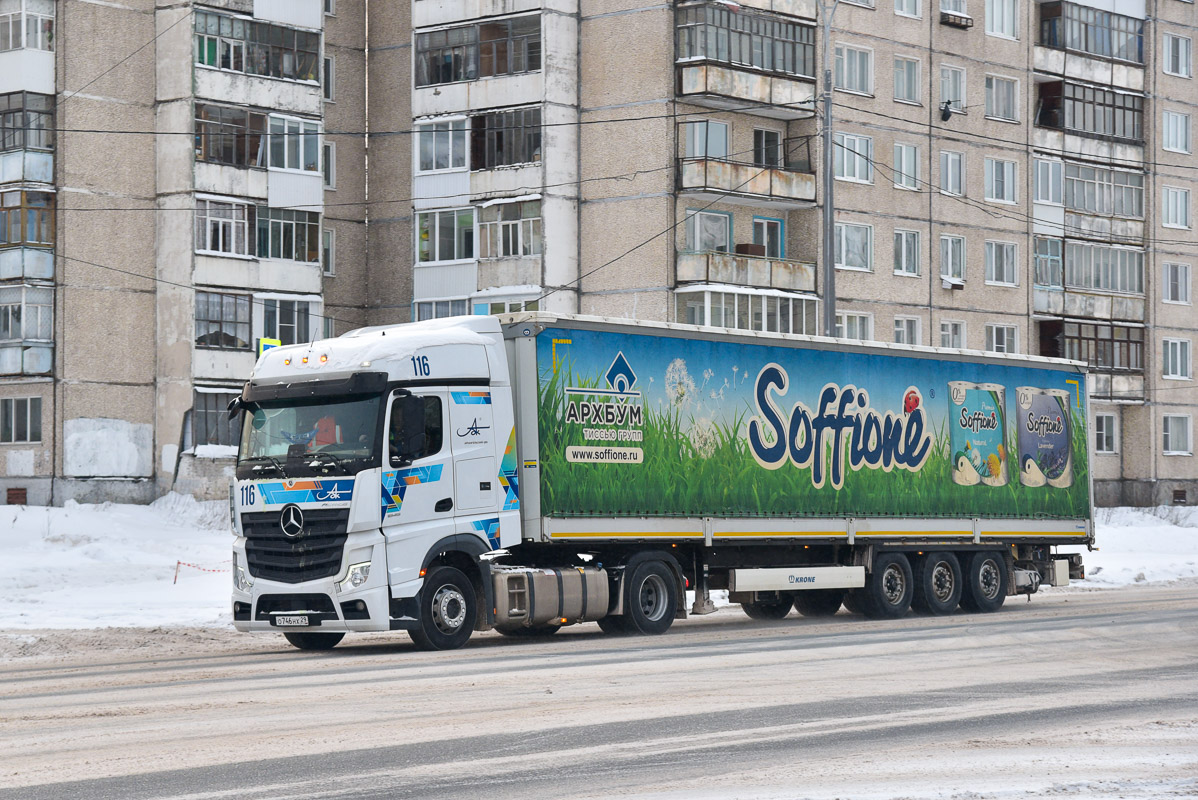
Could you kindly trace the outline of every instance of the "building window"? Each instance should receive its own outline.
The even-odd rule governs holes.
[[[1189,190],[1165,186],[1162,191],[1162,226],[1173,228],[1190,228],[1190,206],[1189,201],[1190,195]]]
[[[896,144],[894,146],[894,184],[896,188],[919,189],[918,160],[918,147],[913,145]]]
[[[1117,452],[1117,418],[1115,414],[1105,413],[1094,413],[1095,452],[1102,454],[1112,454]]]
[[[700,120],[684,124],[684,157],[700,159],[726,159],[728,155],[728,146],[729,136],[727,123]]]
[[[1134,372],[1143,370],[1144,329],[1139,327],[1071,322],[1045,322],[1040,323],[1042,355],[1058,356],[1087,363],[1090,367],[1109,372]]]
[[[540,107],[478,115],[471,119],[471,169],[476,170],[492,169],[498,167],[541,162],[541,111]]]
[[[325,276],[334,276],[336,273],[336,233],[334,229],[325,228],[322,232],[322,271]]]
[[[442,299],[444,300],[421,301],[414,303],[417,321],[465,315],[469,314],[469,301],[465,299]]]
[[[1093,86],[1058,81],[1036,85],[1039,93],[1039,109],[1036,120],[1037,125],[1099,136],[1108,136],[1135,142],[1143,141],[1143,96]]]
[[[844,338],[865,341],[873,340],[872,331],[872,315],[863,313],[845,313],[836,313],[835,329],[834,333],[837,338]]]
[[[1037,286],[1056,288],[1063,288],[1062,240],[1042,237],[1036,237],[1033,242],[1035,254],[1035,270],[1034,281]]]
[[[895,317],[894,322],[894,342],[899,344],[918,345],[922,344],[921,339],[921,328],[920,319],[916,317]]]
[[[336,0],[323,0],[324,10],[324,14],[330,16],[335,16],[336,12]]]
[[[1165,110],[1163,114],[1162,127],[1162,148],[1173,152],[1190,153],[1192,149],[1191,140],[1191,115],[1184,113]]]
[[[894,234],[894,273],[898,275],[911,276],[920,276],[920,235],[918,231],[896,230]]]
[[[335,143],[325,143],[322,148],[323,185],[325,189],[332,190],[336,190],[336,147]]]
[[[199,347],[246,350],[251,347],[250,324],[251,320],[250,299],[248,295],[195,291],[195,344]]]
[[[335,101],[335,62],[333,57],[323,57],[322,86],[323,100],[331,102]]]
[[[873,94],[873,51],[866,49],[857,48],[842,44],[836,44],[834,51],[834,81],[835,87],[843,90],[865,94]]]
[[[52,247],[54,242],[55,194],[47,192],[12,190],[0,192],[0,248],[21,246]]]
[[[744,289],[736,291],[713,291],[700,288],[676,290],[676,321],[695,325],[770,332],[815,335],[817,321],[815,298],[789,295],[780,291]]]
[[[940,347],[963,349],[966,343],[965,332],[965,323],[961,321],[945,320],[940,323]]]
[[[965,237],[950,235],[941,235],[940,240],[940,274],[942,278],[960,281],[965,281]]]
[[[430,263],[474,259],[474,232],[475,212],[473,208],[458,209],[418,213],[416,225],[417,229],[417,258],[420,263]]]
[[[541,27],[539,13],[416,34],[416,87],[420,87],[499,76],[535,72],[541,69]]]
[[[1064,166],[1064,202],[1066,207],[1071,210],[1100,215],[1133,218],[1143,218],[1143,195],[1144,173],[1085,166],[1066,162]]]
[[[898,57],[894,58],[894,100],[919,104],[921,100],[920,73],[920,61],[916,59]]]
[[[1192,39],[1167,33],[1163,36],[1163,48],[1162,57],[1163,69],[1166,74],[1188,78],[1192,76],[1191,61]]]
[[[34,443],[42,441],[42,397],[28,397],[26,398],[8,398],[0,399],[0,443]]]
[[[1171,303],[1191,304],[1191,269],[1189,264],[1181,263],[1173,263],[1165,262],[1163,266],[1163,301]]]
[[[731,215],[719,212],[688,211],[685,222],[686,236],[686,247],[689,252],[705,252],[709,251],[726,252],[730,251],[731,233]]]
[[[1018,353],[1017,336],[1017,328],[1013,326],[987,324],[986,329],[986,349],[991,352],[1004,353]]]
[[[275,339],[286,345],[309,342],[312,330],[310,322],[312,314],[312,304],[306,301],[275,299],[267,299],[263,301],[263,338]]]
[[[321,34],[250,19],[197,10],[195,14],[195,58],[198,65],[267,77],[316,82],[318,78],[320,43]]]
[[[782,134],[778,131],[766,129],[754,129],[754,165],[762,167],[777,168],[782,166]]]
[[[986,158],[984,162],[985,176],[985,199],[992,201],[1010,203],[1016,203],[1016,165],[1014,161]]]
[[[1015,286],[1018,282],[1016,260],[1016,245],[1012,243],[993,241],[985,241],[986,279],[987,283],[1009,286]]]
[[[1191,365],[1191,341],[1187,339],[1178,339],[1164,338],[1163,343],[1163,377],[1175,379],[1188,379],[1192,378]]]
[[[964,113],[966,106],[965,98],[966,74],[964,69],[950,66],[941,66],[940,71],[941,84],[940,95],[941,104],[948,103],[951,109],[957,113]]]
[[[1034,160],[1035,178],[1035,202],[1056,205],[1061,205],[1063,201],[1063,162],[1038,158]]]
[[[494,258],[536,255],[541,254],[541,200],[489,205],[479,209],[479,226],[480,258]]]
[[[20,49],[54,50],[54,41],[55,5],[54,0],[25,0],[23,12],[21,0],[11,0],[0,4],[0,51]]]
[[[1144,251],[1138,249],[1068,241],[1065,248],[1065,285],[1069,288],[1133,294],[1144,294]]]
[[[916,18],[921,17],[920,0],[895,0],[895,12],[897,15]]]
[[[1017,121],[1019,117],[1018,112],[1018,80],[990,75],[986,75],[986,93],[985,100],[986,116],[1009,121]]]
[[[942,151],[940,157],[940,191],[946,194],[958,196],[964,196],[964,153]]]
[[[240,416],[230,420],[227,410],[228,403],[238,394],[234,390],[202,390],[198,388],[193,392],[192,441],[196,446],[211,445],[233,447],[238,445],[240,440]]]
[[[259,206],[256,213],[257,229],[257,255],[261,258],[289,260],[311,263],[318,263],[320,259],[320,215],[315,212],[298,211]]]
[[[25,285],[0,286],[0,341],[51,341],[53,337],[53,288]]]
[[[753,68],[761,71],[808,77],[815,77],[815,26],[791,22],[772,14],[762,13],[744,6],[733,9],[722,3],[711,2],[678,7],[676,19],[678,60],[703,60]]]
[[[779,219],[760,217],[753,217],[753,244],[764,246],[766,258],[780,259],[785,257],[784,230],[784,221]]]
[[[462,119],[432,123],[416,125],[418,148],[418,171],[423,173],[467,169],[467,121]]]
[[[515,300],[511,299],[496,299],[488,298],[484,302],[474,302],[474,314],[478,315],[489,314],[494,315],[539,310],[539,298]]]
[[[197,103],[195,113],[195,159],[199,161],[243,167],[266,167],[266,149],[267,115],[242,108],[231,108]]]
[[[197,252],[249,256],[253,254],[251,232],[255,228],[255,208],[246,204],[196,198],[195,248]]]
[[[1191,417],[1187,415],[1163,415],[1162,419],[1163,439],[1163,450],[1165,455],[1192,455],[1191,432]]]
[[[940,0],[940,11],[962,16],[968,16],[967,11],[967,5],[966,0]]]
[[[986,34],[1014,39],[1018,36],[1017,0],[986,0],[985,6],[986,24]]]
[[[269,168],[276,169],[312,171],[320,171],[319,153],[320,127],[318,123],[292,118],[270,116],[269,121]]]
[[[872,227],[868,225],[844,223],[835,223],[835,245],[834,264],[836,268],[868,271],[872,270]]]
[[[838,179],[863,183],[873,183],[872,148],[873,141],[871,137],[836,132],[834,136],[834,152],[833,156],[835,176]]]
[[[1039,5],[1040,31],[1040,44],[1047,47],[1072,50],[1102,57],[1143,64],[1143,20],[1117,14],[1091,7],[1071,3],[1051,2]]]
[[[55,101],[53,96],[26,92],[0,93],[0,152],[14,150],[53,150],[55,138]]]

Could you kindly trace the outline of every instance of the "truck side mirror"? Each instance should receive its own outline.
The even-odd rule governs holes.
[[[236,395],[228,404],[227,409],[228,419],[232,420],[240,413],[242,406],[241,395]]]
[[[397,466],[409,463],[426,450],[427,440],[424,413],[424,397],[409,395],[397,398],[393,407],[393,416],[397,413],[402,415],[402,426],[395,432],[399,451],[391,460],[400,462]]]

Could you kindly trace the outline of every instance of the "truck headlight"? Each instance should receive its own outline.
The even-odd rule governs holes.
[[[242,592],[250,592],[253,584],[245,570],[239,563],[237,554],[234,552],[232,563],[233,580],[235,589]]]
[[[368,562],[355,564],[349,567],[346,577],[337,584],[338,592],[346,592],[358,588],[366,583],[369,576],[371,564]]]

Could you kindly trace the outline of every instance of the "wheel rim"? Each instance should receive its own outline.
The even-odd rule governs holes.
[[[988,559],[981,566],[979,570],[979,582],[981,590],[981,594],[987,599],[993,599],[998,596],[999,588],[999,569],[994,561]]]
[[[662,577],[656,574],[647,576],[641,584],[638,594],[639,606],[644,617],[650,621],[659,621],[665,615],[668,599],[666,583]]]
[[[460,630],[466,618],[466,601],[464,595],[454,585],[446,585],[439,588],[434,595],[432,603],[432,617],[435,625],[442,633],[453,634]]]
[[[939,603],[946,603],[951,599],[955,588],[955,577],[950,565],[944,561],[940,561],[934,566],[932,574],[932,594]]]
[[[898,605],[906,593],[906,579],[902,570],[898,565],[892,564],[884,570],[881,583],[882,592],[889,605]]]

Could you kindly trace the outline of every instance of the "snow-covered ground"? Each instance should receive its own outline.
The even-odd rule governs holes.
[[[227,503],[202,502],[180,495],[169,495],[148,506],[70,504],[62,508],[0,506],[0,630],[68,628],[188,626],[229,626],[231,538]],[[1058,592],[1121,586],[1139,582],[1159,583],[1198,577],[1198,508],[1160,508],[1154,509],[1099,509],[1097,521],[1097,551],[1085,555],[1088,579]]]

